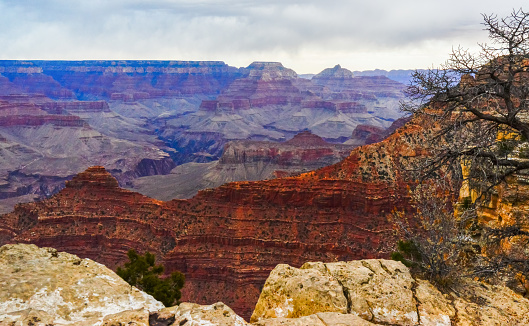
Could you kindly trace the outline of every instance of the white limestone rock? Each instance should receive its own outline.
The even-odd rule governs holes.
[[[174,320],[170,325],[193,326],[244,326],[249,325],[243,318],[239,316],[230,308],[220,301],[211,305],[201,305],[193,303],[182,303],[178,306],[163,309],[157,313],[157,319]]]
[[[18,244],[0,246],[0,323],[15,322],[29,318],[36,314],[38,319],[50,321],[57,325],[64,324],[81,324],[88,321],[95,323],[102,322],[104,317],[130,310],[143,309],[149,312],[157,311],[163,308],[163,304],[156,300],[151,296],[129,285],[111,270],[100,264],[88,259],[81,259],[74,255],[58,251],[52,248],[40,248],[34,245]]]

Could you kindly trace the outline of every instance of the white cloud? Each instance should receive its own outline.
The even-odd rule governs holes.
[[[441,63],[453,45],[473,46],[487,37],[481,26],[481,13],[497,13],[501,16],[507,15],[512,9],[522,7],[523,1],[511,1],[513,8],[496,1],[427,1],[403,0],[399,2],[386,0],[360,1],[334,0],[325,1],[315,0],[266,0],[256,1],[244,0],[216,1],[192,0],[182,1],[160,0],[147,1],[131,0],[92,0],[88,1],[60,0],[24,1],[0,0],[0,59],[161,59],[184,60],[222,60],[234,66],[245,66],[255,60],[279,61],[301,73],[316,72],[339,63],[353,70],[380,68],[419,68]]]

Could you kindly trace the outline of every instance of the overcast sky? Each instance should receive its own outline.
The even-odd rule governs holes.
[[[339,64],[351,70],[428,68],[444,62],[453,46],[461,45],[467,48],[475,48],[477,43],[486,41],[487,35],[482,26],[482,13],[506,16],[515,8],[521,8],[528,1],[468,0],[350,0],[152,0],[148,1],[132,0],[0,0],[0,59],[43,59],[48,60],[129,59],[176,60],[220,60],[237,67],[246,66],[255,61],[278,61],[300,73],[317,73],[326,68]]]

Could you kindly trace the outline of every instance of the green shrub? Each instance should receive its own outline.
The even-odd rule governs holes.
[[[402,262],[405,266],[409,267],[413,267],[417,266],[416,261],[420,261],[421,256],[415,243],[411,241],[405,241],[399,240],[397,244],[397,251],[391,253],[391,259],[393,260]]]
[[[143,256],[138,254],[133,248],[128,253],[129,262],[125,263],[124,267],[118,267],[116,273],[132,286],[136,286],[139,289],[151,295],[156,299],[160,301],[167,307],[178,304],[181,297],[181,289],[184,285],[185,281],[185,275],[177,271],[171,273],[170,277],[164,278],[160,278],[164,271],[164,266],[155,264],[156,256],[147,251]]]

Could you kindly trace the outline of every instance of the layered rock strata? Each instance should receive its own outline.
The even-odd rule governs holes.
[[[12,84],[11,88],[18,88],[27,93],[40,93],[53,98],[70,98],[87,99],[96,96],[101,99],[132,101],[148,98],[192,94],[215,94],[233,80],[245,74],[238,69],[227,65],[223,62],[185,61],[17,61],[0,61],[0,74],[8,79]]]
[[[208,163],[188,163],[175,167],[170,174],[144,177],[133,180],[129,185],[130,189],[160,200],[181,199],[191,198],[200,190],[216,187],[229,182],[238,181],[253,181],[292,176],[337,163],[347,157],[355,146],[328,143],[320,137],[309,132],[305,131],[282,143],[263,141],[252,141],[246,140],[232,141],[225,145],[223,153],[219,160]]]
[[[408,209],[406,183],[400,176],[402,166],[409,157],[416,155],[413,140],[391,141],[377,148],[359,150],[342,163],[294,178],[264,182],[232,183],[214,190],[204,190],[191,200],[162,202],[120,189],[107,180],[111,177],[99,168],[88,170],[56,196],[39,203],[18,206],[13,213],[0,217],[2,243],[18,241],[52,245],[114,266],[123,261],[128,248],[155,251],[172,269],[179,269],[188,274],[189,284],[186,297],[200,303],[212,303],[226,293],[229,306],[247,316],[269,271],[278,263],[286,262],[299,265],[305,260],[371,257],[376,253],[385,252],[390,232],[385,215],[398,205]],[[294,72],[276,63],[255,63],[244,69],[234,69],[222,63],[178,62],[117,62],[2,62],[2,86],[10,94],[21,89],[25,92],[43,92],[48,98],[39,95],[26,112],[81,117],[89,126],[68,127],[45,124],[34,129],[16,126],[16,133],[0,130],[5,162],[14,162],[0,180],[1,189],[10,195],[49,195],[61,188],[39,182],[49,180],[59,183],[86,167],[84,163],[103,165],[123,182],[141,175],[167,172],[173,167],[169,158],[152,139],[143,138],[148,128],[157,129],[158,135],[172,147],[171,158],[181,162],[179,156],[193,155],[203,162],[215,159],[227,141],[233,139],[284,140],[307,128],[334,140],[347,139],[358,123],[370,123],[384,127],[392,122],[378,114],[397,100],[391,84],[385,88],[391,96],[366,92],[347,91],[339,94],[328,87],[297,78]],[[61,90],[56,94],[42,87],[52,87],[55,83],[41,76],[23,86],[23,80],[39,74],[50,76],[84,103],[48,104],[50,100],[65,99],[71,95]],[[234,105],[199,106],[202,100],[226,101]],[[51,161],[41,161],[42,154],[60,149],[60,154]],[[405,158],[392,158],[390,154],[397,150],[407,153]],[[306,156],[309,161],[321,154],[317,149]],[[142,158],[132,162],[122,159],[124,155]],[[124,134],[128,137],[116,143],[111,139]],[[196,96],[191,96],[197,87],[205,90]],[[51,138],[34,137],[45,133],[54,134]],[[44,173],[51,168],[60,169],[60,173]],[[157,92],[164,87],[173,89],[165,93]],[[50,81],[39,86],[37,79]],[[250,109],[245,106],[245,99],[250,99]],[[108,108],[99,99],[107,100]]]
[[[389,136],[398,129],[402,127],[411,120],[411,117],[403,117],[394,121],[389,128],[385,129],[373,126],[367,125],[358,125],[353,132],[351,138],[343,143],[348,145],[359,146],[377,143],[383,140]]]
[[[190,110],[196,110],[201,99],[216,95],[234,80],[246,76],[246,72],[221,62],[179,61],[15,61],[1,60],[0,65],[0,132],[4,140],[0,152],[0,212],[12,211],[13,203],[47,197],[62,188],[63,182],[92,165],[103,165],[114,173],[122,184],[140,176],[169,173],[175,164],[166,152],[171,152],[154,130],[162,128],[151,121],[161,116],[161,125],[168,115],[173,118]]]
[[[386,215],[396,207],[410,211],[405,171],[411,160],[426,153],[420,135],[423,126],[411,123],[381,143],[355,149],[348,158],[337,164],[295,177],[259,182],[238,182],[203,191],[191,199],[162,202],[119,188],[115,180],[101,167],[91,168],[74,178],[60,193],[45,201],[17,206],[14,212],[0,217],[2,242],[25,242],[55,247],[113,266],[124,262],[128,248],[155,252],[168,268],[168,272],[176,269],[186,273],[187,284],[183,294],[185,300],[201,303],[210,303],[222,300],[243,316],[248,317],[269,272],[280,262],[299,266],[306,260],[318,261],[347,260],[385,255],[394,242],[392,229]],[[401,155],[392,155],[397,150]]]
[[[385,129],[390,126],[392,121],[403,115],[398,109],[399,102],[403,97],[404,85],[397,83],[386,78],[362,77],[357,78],[347,74],[348,70],[341,68],[329,74],[324,72],[310,80],[298,78],[295,72],[277,63],[254,63],[244,69],[248,75],[235,80],[214,99],[207,98],[201,102],[199,110],[177,119],[168,119],[166,128],[161,136],[171,142],[173,147],[181,153],[185,153],[189,151],[210,153],[211,157],[197,156],[192,160],[196,162],[206,162],[219,158],[223,147],[228,141],[240,139],[279,141],[290,138],[301,130],[309,130],[329,141],[338,142],[345,142],[357,126],[363,124]],[[174,154],[178,162],[188,162],[180,156],[184,154]]]
[[[165,147],[160,142],[153,144],[137,138],[135,142],[103,134],[90,126],[88,122],[75,114],[79,112],[86,114],[106,114],[110,112],[108,104],[102,101],[91,102],[85,101],[56,102],[44,96],[33,96],[9,95],[0,97],[0,212],[11,211],[14,202],[29,199],[47,197],[64,187],[64,182],[93,164],[101,164],[112,170],[123,184],[132,179],[142,176],[157,174],[167,174],[175,165],[168,154],[161,149]]]
[[[231,67],[222,62],[180,61],[7,61],[0,61],[0,132],[1,136],[0,171],[0,212],[11,211],[13,203],[50,196],[60,190],[62,182],[92,165],[102,165],[113,172],[123,186],[140,176],[168,174],[175,165],[190,162],[208,163],[220,158],[227,143],[238,140],[265,141],[283,141],[304,130],[309,130],[332,142],[345,142],[358,125],[369,125],[386,129],[395,117],[395,108],[401,95],[395,85],[370,79],[358,80],[343,68],[319,75],[320,84],[298,77],[294,71],[277,62],[255,62],[244,68]],[[320,166],[310,165],[300,170],[307,171]],[[292,172],[287,169],[277,175],[285,176]],[[255,180],[249,171],[247,180]],[[328,82],[334,86],[324,86]]]

